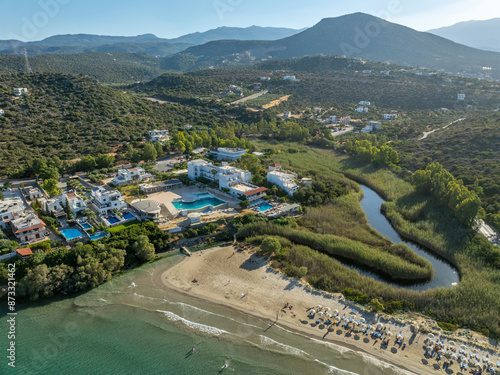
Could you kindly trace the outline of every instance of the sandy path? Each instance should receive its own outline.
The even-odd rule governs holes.
[[[250,250],[241,252],[231,247],[215,248],[194,254],[168,270],[161,275],[161,281],[165,286],[192,296],[234,308],[243,312],[267,319],[273,323],[278,315],[277,324],[315,338],[322,339],[326,332],[326,328],[310,326],[313,321],[307,318],[307,309],[319,305],[339,311],[341,315],[360,317],[360,313],[347,303],[338,295],[326,295],[309,289],[301,285],[295,280],[288,279],[270,269],[266,260],[258,257]],[[381,347],[380,340],[376,341],[366,335],[356,339],[356,334],[349,336],[345,330],[339,334],[339,326],[324,339],[357,351],[365,352],[380,358],[385,361],[418,374],[446,373],[442,370],[436,371],[432,366],[436,360],[430,360],[426,366],[423,362],[423,347],[425,337],[419,334],[413,337],[409,326],[404,326],[392,321],[381,321],[384,325],[394,333],[401,332],[409,344],[404,351],[394,343],[394,335],[386,349]],[[378,320],[374,314],[365,312],[361,314],[370,323],[374,323]],[[286,303],[293,306],[292,310],[282,309]],[[198,283],[192,283],[195,278]]]

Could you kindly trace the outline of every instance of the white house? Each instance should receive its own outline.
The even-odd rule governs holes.
[[[248,149],[236,148],[223,148],[219,147],[214,150],[211,150],[211,153],[215,154],[217,158],[217,160],[231,160],[233,161],[238,159],[247,153]]]
[[[330,117],[326,119],[325,123],[328,124],[335,124],[337,123],[337,119],[336,116],[330,116]]]
[[[356,110],[356,112],[360,113],[364,113],[362,112],[366,113],[368,112],[368,108],[364,107],[358,107]]]
[[[372,126],[373,129],[378,130],[381,128],[382,124],[379,122],[375,121],[371,121],[367,124],[371,126]]]
[[[457,95],[457,99],[460,101],[464,101],[466,96],[465,94],[461,93]]]
[[[183,127],[187,130],[191,130],[193,127],[193,125],[189,124],[187,124]]]
[[[87,205],[84,199],[80,196],[74,192],[70,192],[66,194],[67,204],[69,204],[70,209],[73,214],[74,215],[86,209]]]
[[[289,81],[296,81],[296,76],[284,76],[284,80]]]
[[[283,116],[285,119],[289,118],[291,116],[291,112],[289,111],[284,111]]]
[[[273,164],[272,164],[268,167],[268,171],[270,172],[275,171],[281,171],[281,166],[279,164],[275,163]]]
[[[358,104],[358,105],[363,106],[370,106],[371,104],[371,102],[369,101],[360,101]]]
[[[7,227],[9,221],[22,216],[25,208],[25,206],[21,198],[8,198],[4,200],[0,200],[0,227],[5,228]]]
[[[138,168],[127,169],[123,169],[119,170],[116,176],[112,181],[113,185],[120,186],[127,185],[137,181],[143,181],[151,178],[152,176],[151,174],[146,172],[143,168],[137,167]]]
[[[33,213],[27,215],[13,220],[9,222],[13,233],[19,242],[33,242],[37,241],[42,240],[46,237],[45,232],[46,227],[45,223],[41,220]]]
[[[13,91],[15,96],[23,96],[28,94],[28,89],[26,88],[14,88]]]
[[[152,130],[148,132],[152,142],[154,143],[158,142],[162,142],[167,141],[170,139],[169,136],[169,131],[167,130]]]
[[[293,193],[299,190],[299,186],[296,184],[295,179],[297,178],[297,174],[289,173],[279,170],[276,170],[268,172],[267,177],[267,181],[280,187],[286,191],[289,195],[293,195]]]
[[[29,200],[32,201],[37,200],[35,199],[40,199],[44,197],[42,191],[41,193],[40,189],[31,187],[26,187],[25,189],[25,193],[29,196]]]
[[[119,211],[125,209],[127,205],[124,199],[119,191],[115,190],[107,190],[102,187],[94,187],[91,192],[92,198],[91,202],[99,214],[103,216],[111,212],[115,209]]]
[[[66,203],[66,198],[65,194],[61,194],[50,198],[44,198],[40,200],[40,201],[42,205],[42,209],[45,211],[51,212],[53,214],[57,217],[64,216],[66,215],[65,207]]]
[[[350,125],[351,121],[351,117],[349,116],[345,116],[347,117],[342,117],[339,121],[340,124],[345,125],[345,126]]]
[[[260,77],[260,81],[270,81],[271,78],[266,76],[267,77]]]
[[[0,109],[0,116],[3,116],[5,113],[6,112],[2,109]]]
[[[371,74],[372,72],[372,70],[363,70],[362,73],[365,74]]]
[[[367,125],[359,132],[364,133],[369,133],[373,131],[373,125],[367,124],[369,125]]]
[[[393,120],[397,119],[397,114],[384,114],[383,117],[384,120]]]

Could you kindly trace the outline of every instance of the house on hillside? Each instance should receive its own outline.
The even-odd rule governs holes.
[[[4,116],[5,112],[3,109],[0,109],[0,116]]]
[[[361,113],[366,113],[368,112],[368,108],[364,107],[358,107],[356,110],[356,112]]]
[[[132,183],[147,180],[153,176],[142,168],[138,167],[136,168],[126,169],[122,169],[118,171],[116,177],[112,181],[113,184],[117,186],[124,186]]]
[[[397,119],[397,114],[384,114],[383,117],[384,120],[393,120]]]
[[[40,189],[39,188],[27,187],[23,190],[25,190],[25,192],[28,196],[30,201],[34,201],[34,200],[43,198],[44,196]]]
[[[231,148],[215,147],[217,148],[212,148],[210,152],[216,156],[217,160],[229,160],[234,161],[240,158],[247,153],[248,149],[238,148]]]
[[[294,81],[298,80],[296,78],[296,76],[284,76],[283,80],[284,79],[286,81]]]
[[[28,247],[23,247],[25,248],[20,248],[16,250],[16,255],[21,259],[25,260],[30,258],[33,253],[31,249]]]
[[[460,101],[464,101],[466,96],[465,94],[461,93],[460,92],[457,96],[457,99]]]
[[[15,96],[17,97],[24,96],[28,94],[28,89],[26,88],[14,88],[13,91]]]
[[[91,202],[95,209],[99,214],[103,216],[116,210],[120,211],[127,208],[127,204],[119,191],[115,190],[107,190],[102,187],[96,187],[92,189],[91,194],[92,198]]]
[[[150,138],[153,143],[160,142],[162,143],[169,140],[169,131],[167,130],[152,130],[148,132]]]
[[[293,173],[288,173],[281,170],[274,170],[267,173],[267,181],[273,184],[278,186],[284,190],[290,195],[299,190],[299,186],[296,184],[295,180],[297,177],[297,175]]]
[[[369,101],[360,101],[358,104],[358,105],[363,106],[370,106],[371,104],[371,102]]]
[[[8,198],[0,201],[0,227],[5,229],[10,221],[23,216],[24,214],[25,206],[23,200],[20,198]]]

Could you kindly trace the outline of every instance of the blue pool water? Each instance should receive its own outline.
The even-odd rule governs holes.
[[[108,216],[107,218],[106,216],[106,220],[111,224],[115,224],[121,221],[117,218],[113,216]]]
[[[84,236],[83,235],[83,233],[79,230],[75,228],[71,228],[67,229],[63,229],[59,232],[65,237],[66,240],[70,241],[76,238]]]
[[[268,203],[264,203],[264,204],[257,206],[257,207],[260,212],[266,211],[266,210],[271,208],[273,207],[272,205]]]
[[[136,217],[130,213],[127,213],[123,215],[124,220],[128,220],[133,219]]]
[[[206,198],[199,199],[193,202],[189,202],[189,203],[183,201],[173,202],[172,203],[176,209],[183,210],[194,210],[202,208],[209,206],[217,206],[222,204],[226,202],[214,197],[208,197]]]
[[[86,230],[91,230],[92,228],[92,226],[88,223],[85,223],[81,224],[82,228]]]
[[[91,235],[90,236],[91,240],[92,240],[96,241],[101,239],[105,237],[106,237],[106,233],[104,232],[97,232],[99,233],[95,233]]]

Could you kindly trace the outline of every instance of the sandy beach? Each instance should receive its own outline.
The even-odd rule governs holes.
[[[340,295],[326,295],[301,284],[296,280],[287,278],[270,268],[267,260],[256,255],[252,249],[241,250],[232,246],[214,248],[197,252],[166,271],[160,276],[164,286],[200,299],[227,306],[269,321],[270,326],[274,324],[306,336],[340,345],[354,351],[367,353],[396,366],[416,374],[426,374],[447,373],[442,369],[443,359],[439,363],[435,359],[424,359],[424,353],[426,334],[412,334],[410,326],[398,323],[394,320],[385,320],[372,313],[360,311]],[[330,308],[330,312],[337,310],[343,315],[356,318],[365,318],[367,324],[381,324],[393,333],[388,345],[384,346],[381,341],[355,331],[351,333],[340,325],[329,331],[324,324],[315,325],[316,319],[311,319],[307,316],[309,308],[315,308],[319,305]],[[407,344],[405,348],[395,343],[396,333],[402,333]],[[455,363],[451,368],[455,373],[461,370]],[[283,308],[287,305],[293,308]]]

